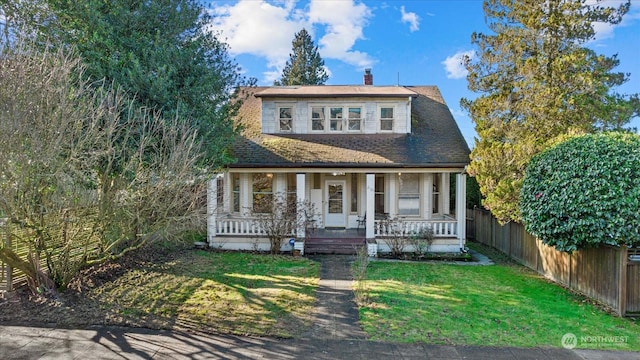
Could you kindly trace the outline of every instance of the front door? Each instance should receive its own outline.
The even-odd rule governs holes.
[[[346,180],[327,180],[325,184],[325,200],[326,205],[325,210],[325,227],[346,227],[346,195],[345,191],[346,185]]]

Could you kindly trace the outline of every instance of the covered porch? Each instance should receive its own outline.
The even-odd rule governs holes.
[[[292,230],[290,235],[295,241],[295,248],[304,251],[304,242],[327,232],[338,233],[344,238],[364,239],[369,244],[384,244],[384,238],[399,234],[406,236],[426,228],[431,229],[435,238],[433,251],[457,252],[464,248],[466,185],[465,174],[461,168],[415,169],[232,169],[218,176],[210,182],[208,192],[208,244],[214,248],[268,250],[263,247],[269,244],[259,241],[268,234],[252,216],[256,200],[265,197],[273,197],[279,194],[295,200],[299,203],[306,202],[313,205],[314,213],[305,215],[311,221]],[[282,250],[292,249],[286,240]],[[394,220],[392,229],[389,219]],[[384,251],[384,246],[377,249]]]

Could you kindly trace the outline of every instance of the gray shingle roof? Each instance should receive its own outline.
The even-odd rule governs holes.
[[[266,93],[275,94],[283,89],[261,87],[250,89],[254,95],[249,96],[240,109],[238,120],[243,127],[242,133],[231,149],[238,161],[229,168],[266,167],[299,167],[394,168],[437,167],[463,167],[469,163],[469,148],[436,86],[407,86],[394,89],[402,96],[415,96],[412,103],[412,134],[261,134],[261,101],[255,95],[260,96]],[[376,87],[352,86],[350,88],[366,88],[373,92]],[[322,87],[314,86],[314,91]]]

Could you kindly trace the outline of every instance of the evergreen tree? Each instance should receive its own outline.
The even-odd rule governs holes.
[[[234,88],[243,82],[237,66],[228,54],[228,46],[206,28],[210,19],[201,3],[196,0],[170,0],[150,1],[114,0],[110,1],[94,0],[79,1],[71,0],[41,0],[47,3],[52,13],[51,19],[41,31],[41,36],[59,41],[64,45],[77,48],[86,67],[85,75],[94,80],[105,80],[118,86],[134,96],[140,105],[161,111],[164,118],[193,122],[199,130],[198,136],[206,145],[207,156],[205,162],[210,166],[223,165],[231,160],[227,155],[227,149],[236,131],[231,118],[238,105],[235,101]]]
[[[568,133],[587,133],[602,129],[620,128],[640,112],[638,95],[625,96],[612,92],[612,88],[625,82],[629,75],[612,71],[620,63],[615,55],[610,57],[598,54],[584,45],[595,37],[593,22],[618,24],[629,9],[629,1],[617,8],[587,5],[585,1],[563,0],[485,0],[484,11],[489,27],[494,34],[473,33],[472,41],[478,48],[478,60],[467,60],[469,89],[480,94],[475,100],[463,99],[461,103],[469,112],[479,136],[471,153],[472,162],[468,170],[477,179],[485,199],[483,203],[500,221],[519,220],[519,194],[526,166],[533,155],[558,142],[558,138]]]
[[[323,85],[329,77],[324,67],[324,62],[320,56],[318,50],[306,29],[303,29],[296,34],[292,43],[293,51],[284,68],[281,79],[274,82],[274,85],[280,86],[299,85]]]

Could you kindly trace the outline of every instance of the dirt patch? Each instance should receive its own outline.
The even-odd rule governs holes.
[[[85,269],[69,284],[68,288],[54,296],[44,296],[31,293],[26,287],[22,287],[11,293],[6,293],[4,298],[0,298],[0,323],[11,325],[52,326],[64,328],[85,328],[97,325],[103,325],[145,327],[157,329],[170,328],[169,324],[147,316],[124,316],[105,303],[100,301],[92,292],[96,288],[115,281],[132,268],[167,262],[187,252],[184,248],[169,250],[158,248],[147,248],[134,255],[130,255],[116,261],[102,264]]]

